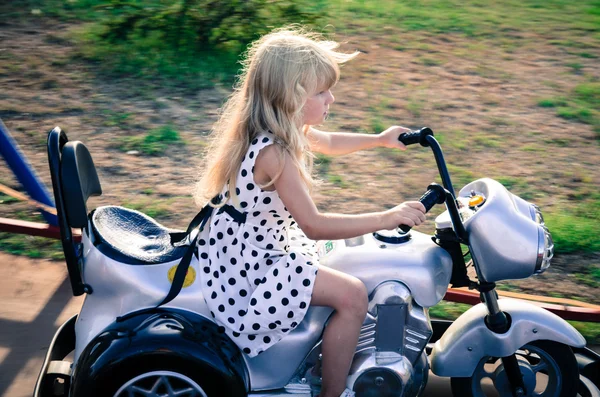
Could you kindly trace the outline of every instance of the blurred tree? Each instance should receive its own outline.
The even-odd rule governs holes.
[[[304,1],[240,0],[182,0],[174,1],[112,0],[107,3],[100,4],[97,8],[106,11],[106,18],[103,23],[107,28],[101,37],[111,43],[124,42],[136,37],[146,37],[153,34],[162,39],[164,43],[176,49],[183,48],[194,48],[199,50],[216,49],[239,52],[250,42],[274,27],[294,23],[313,24],[322,17],[325,8],[323,1]]]

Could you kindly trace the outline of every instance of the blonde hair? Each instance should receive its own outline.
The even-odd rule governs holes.
[[[322,40],[318,34],[304,32],[296,28],[276,29],[253,43],[247,51],[242,70],[232,94],[224,106],[218,121],[213,127],[212,140],[209,146],[204,173],[196,187],[195,200],[198,205],[203,205],[222,192],[228,182],[228,196],[236,200],[235,185],[237,174],[251,141],[263,132],[272,132],[279,155],[281,167],[274,179],[262,188],[272,185],[281,174],[286,156],[290,157],[299,170],[302,179],[310,190],[314,182],[311,175],[312,159],[306,134],[308,126],[302,126],[302,109],[309,96],[320,90],[331,88],[339,79],[339,65],[355,57],[359,52],[348,54],[335,51],[339,44],[335,42]]]

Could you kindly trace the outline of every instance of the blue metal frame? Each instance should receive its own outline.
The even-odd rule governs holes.
[[[35,172],[27,161],[25,156],[19,148],[16,142],[12,137],[0,118],[0,154],[5,160],[9,167],[32,199],[51,207],[55,206],[44,184],[40,181]],[[53,226],[58,226],[58,221],[56,216],[41,210],[42,215],[49,224]]]

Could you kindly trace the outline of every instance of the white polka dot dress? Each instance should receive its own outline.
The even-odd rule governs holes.
[[[264,133],[253,140],[238,172],[236,188],[239,204],[230,199],[226,202],[246,214],[246,221],[240,225],[228,213],[215,210],[209,223],[210,227],[205,228],[198,240],[202,286],[204,297],[214,319],[243,351],[251,357],[258,355],[280,340],[301,322],[308,308],[317,271],[317,258],[314,241],[309,240],[297,226],[276,192],[263,191],[254,181],[253,174],[256,157],[261,149],[273,143],[271,133]]]

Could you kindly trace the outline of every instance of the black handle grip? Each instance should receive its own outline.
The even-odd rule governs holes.
[[[440,204],[445,202],[446,194],[445,189],[441,185],[433,183],[429,185],[427,191],[419,200],[424,206],[427,214],[435,204]],[[412,227],[405,225],[400,225],[399,228],[403,233],[408,233]]]
[[[419,143],[423,146],[430,146],[426,139],[428,135],[434,136],[433,132],[429,127],[425,127],[417,131],[413,131],[400,134],[398,140],[406,146]]]

